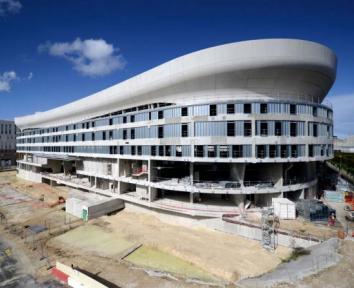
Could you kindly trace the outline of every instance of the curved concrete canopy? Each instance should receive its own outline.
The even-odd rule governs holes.
[[[165,102],[188,105],[199,103],[209,103],[241,99],[246,100],[259,100],[281,99],[321,103],[331,87],[336,77],[336,56],[330,49],[320,44],[308,41],[291,39],[266,39],[232,43],[204,49],[172,60],[127,80],[87,97],[45,112],[38,112],[32,115],[15,118],[16,125],[21,129],[46,127],[69,124],[116,111],[122,109],[158,102]]]

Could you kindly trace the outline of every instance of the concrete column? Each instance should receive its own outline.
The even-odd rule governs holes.
[[[305,189],[302,189],[300,194],[299,199],[305,199]]]
[[[190,182],[192,186],[194,183],[194,163],[192,162],[191,161],[189,166],[190,176]]]
[[[245,171],[245,164],[234,163],[232,164],[231,165],[231,172],[230,170],[231,177],[233,181],[239,181],[241,185],[242,186],[243,186],[243,182]]]
[[[148,159],[148,182],[151,182],[151,159]]]
[[[246,196],[245,194],[233,194],[235,195],[231,195],[232,200],[241,210],[244,209],[245,204]]]

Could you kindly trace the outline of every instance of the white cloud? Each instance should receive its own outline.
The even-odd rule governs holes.
[[[33,74],[34,73],[30,72],[27,77],[27,80],[31,80],[33,78]]]
[[[22,4],[17,0],[0,0],[0,15],[4,15],[8,12],[13,14],[17,13],[21,10],[22,6]]]
[[[52,43],[48,42],[39,46],[38,49],[41,52],[46,52],[53,56],[64,58],[73,64],[73,69],[84,75],[91,76],[101,76],[109,74],[116,70],[120,70],[124,68],[125,64],[125,61],[122,55],[118,53],[119,49],[108,43],[102,39],[92,39],[82,40],[78,38],[72,42],[62,42]]]
[[[16,73],[17,72],[11,71],[7,71],[2,74],[0,74],[0,92],[9,92],[11,89],[11,82],[17,79],[18,79]]]
[[[354,93],[349,94],[334,96],[327,99],[333,104],[334,124],[334,134],[340,137],[345,137],[349,135],[354,135]]]

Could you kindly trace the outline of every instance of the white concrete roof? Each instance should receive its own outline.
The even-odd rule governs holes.
[[[289,39],[268,39],[264,40],[255,40],[226,44],[198,51],[172,60],[102,91],[60,107],[31,115],[15,118],[16,125],[21,129],[47,127],[73,123],[122,109],[157,102],[169,102],[177,104],[187,104],[204,103],[242,99],[288,99],[321,102],[328,92],[334,82],[336,74],[336,57],[330,49],[320,44],[308,41]]]

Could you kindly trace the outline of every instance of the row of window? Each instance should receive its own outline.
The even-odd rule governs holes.
[[[235,114],[239,113],[248,114],[290,114],[295,115],[304,114],[332,119],[332,111],[328,109],[321,107],[304,104],[274,103],[239,103],[235,104],[216,104],[169,108],[162,110],[146,112],[123,116],[118,116],[110,118],[105,118],[87,121],[80,123],[51,128],[41,129],[35,129],[30,131],[26,131],[18,134],[20,136],[27,136],[32,135],[75,130],[80,129],[88,129],[101,126],[105,126],[151,120],[175,118],[189,116],[214,116],[228,114]]]
[[[83,146],[45,147],[23,147],[17,151],[37,151],[63,153],[79,153],[102,154],[108,154],[156,156],[177,157],[191,157],[191,145],[154,145],[152,146],[144,145],[131,146],[127,145],[124,146]],[[249,158],[253,156],[252,149],[252,145],[194,145],[194,157],[206,158]],[[301,144],[299,145],[256,145],[255,153],[255,157],[260,159],[269,158],[291,158],[306,157],[306,145]],[[315,145],[308,145],[308,150],[307,154],[309,157],[326,156],[331,156],[333,153],[333,145],[317,144]]]
[[[12,123],[1,123],[0,126],[0,134],[6,134],[4,135],[11,134],[16,134],[16,126]]]
[[[46,143],[90,141],[126,139],[168,138],[175,137],[193,137],[190,128],[190,124],[186,123],[184,124],[170,124],[147,127],[147,126],[125,129],[119,129],[106,131],[88,132],[84,133],[37,137],[22,139],[18,139],[17,143],[21,144],[28,143]],[[310,122],[308,123],[307,134],[305,130],[305,122],[301,121],[256,121],[255,135],[260,136],[289,136],[293,137],[306,135],[316,137],[327,137],[329,138],[333,136],[332,125]],[[247,120],[240,120],[238,121],[215,121],[195,122],[194,129],[194,133],[195,137],[203,137],[226,136],[230,137],[239,136],[252,136],[252,122]]]

